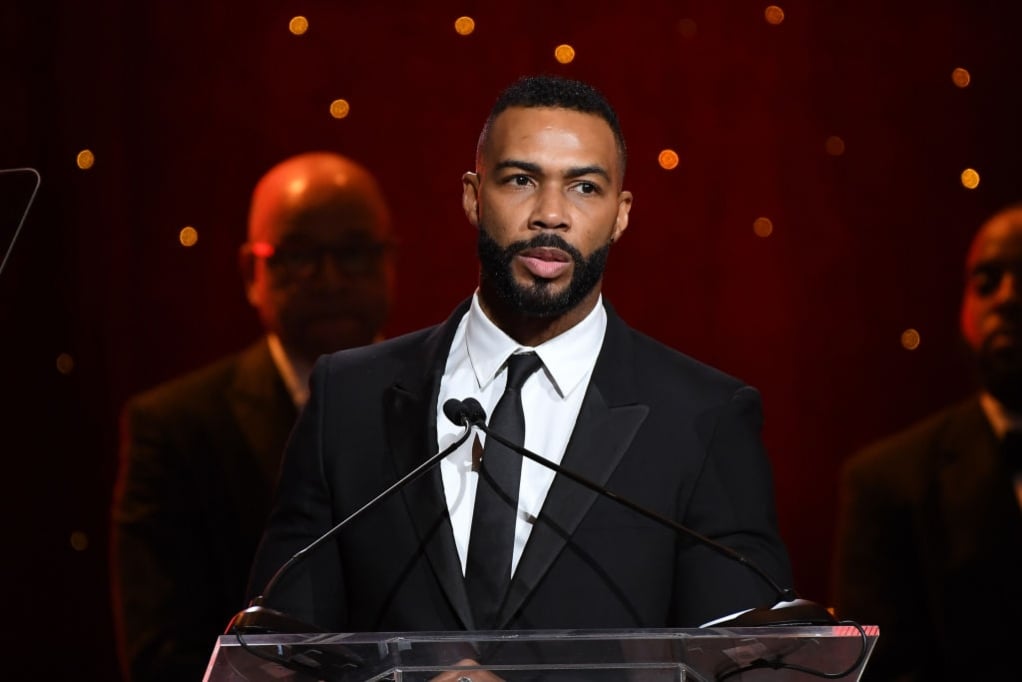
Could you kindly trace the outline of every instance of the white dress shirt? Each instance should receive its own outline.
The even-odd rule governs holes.
[[[309,399],[309,382],[312,366],[288,353],[277,335],[270,333],[267,338],[272,359],[285,384],[288,391],[297,409],[301,409]]]
[[[453,339],[438,394],[437,413],[438,448],[447,447],[463,432],[463,428],[452,423],[444,416],[442,406],[450,398],[464,399],[470,397],[477,399],[486,411],[487,422],[506,386],[506,361],[513,353],[534,351],[543,362],[543,369],[528,377],[521,391],[526,426],[524,447],[558,464],[562,459],[572,432],[605,335],[607,318],[601,297],[589,315],[571,329],[533,348],[520,345],[495,325],[481,309],[476,292],[467,313],[460,322]],[[465,570],[478,474],[471,469],[474,438],[470,439],[442,461],[440,465],[446,499],[463,574]],[[523,458],[518,515],[512,561],[512,573],[516,569],[536,518],[539,514],[555,473],[539,464]],[[478,431],[477,437],[483,445],[485,436]]]

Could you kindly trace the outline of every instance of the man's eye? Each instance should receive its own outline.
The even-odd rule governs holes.
[[[578,183],[576,187],[577,191],[583,194],[595,194],[600,190],[599,186],[591,182],[586,181]]]
[[[512,184],[519,186],[527,186],[530,181],[529,177],[524,175],[514,175],[511,179]]]
[[[305,265],[310,263],[314,263],[319,260],[319,253],[313,249],[287,248],[280,248],[274,255],[273,259],[281,263],[288,265]]]
[[[996,291],[1000,284],[1002,273],[998,270],[982,270],[974,273],[972,279],[972,286],[975,292],[981,296],[987,296]]]

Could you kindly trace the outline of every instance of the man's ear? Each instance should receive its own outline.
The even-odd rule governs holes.
[[[618,198],[617,214],[613,233],[612,231],[611,241],[616,242],[627,228],[629,221],[629,214],[633,201],[631,192],[627,191],[620,191]]]
[[[475,227],[479,228],[479,197],[480,177],[477,173],[469,171],[463,174],[462,178],[463,192],[462,199],[463,209],[468,220]]]
[[[245,289],[247,298],[252,305],[257,305],[255,286],[255,267],[256,269],[255,257],[248,244],[244,244],[239,248],[238,255],[238,265],[239,269]]]

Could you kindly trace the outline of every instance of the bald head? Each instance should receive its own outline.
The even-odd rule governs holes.
[[[1022,412],[1022,204],[1004,210],[994,216],[981,227],[971,245],[966,262],[966,281],[961,314],[962,334],[977,359],[983,387],[1011,409]]]
[[[390,249],[392,242],[389,211],[375,178],[361,165],[335,153],[315,152],[292,157],[271,168],[258,183],[252,195],[248,229],[248,243],[242,248],[242,265],[249,301],[258,311],[267,330],[278,335],[288,351],[310,362],[323,353],[372,342],[380,331],[390,307],[393,287],[393,270]]]
[[[313,152],[292,157],[276,165],[261,178],[253,193],[249,217],[249,241],[275,241],[291,226],[309,216],[315,216],[314,222],[321,224],[316,231],[348,234],[356,230],[368,230],[380,236],[389,234],[390,226],[389,212],[375,178],[360,164],[337,154],[325,152]]]

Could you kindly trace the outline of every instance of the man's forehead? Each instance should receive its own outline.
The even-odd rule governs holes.
[[[330,200],[281,206],[281,210],[265,215],[253,225],[251,238],[274,242],[297,241],[334,241],[347,238],[363,238],[367,235],[386,232],[386,224],[373,205],[355,196],[339,196]]]
[[[529,134],[535,135],[547,131],[566,131],[615,145],[614,134],[608,123],[597,114],[565,108],[551,107],[510,107],[498,115],[491,126],[488,137],[489,142],[521,141]]]
[[[609,124],[599,115],[566,108],[542,107],[510,107],[497,116],[487,134],[486,143],[482,151],[486,165],[493,168],[510,160],[535,161],[520,155],[525,152],[539,156],[551,148],[547,143],[556,135],[558,143],[562,143],[573,138],[578,142],[574,147],[570,144],[558,144],[558,162],[563,155],[565,164],[573,166],[601,166],[612,174],[622,162],[614,134]]]
[[[972,245],[967,263],[969,268],[995,261],[1014,262],[1022,260],[1022,209],[1016,209],[999,214],[986,223],[977,235]]]

